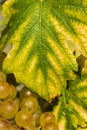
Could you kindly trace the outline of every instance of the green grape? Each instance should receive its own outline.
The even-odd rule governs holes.
[[[55,116],[50,112],[45,112],[41,115],[40,119],[40,123],[42,126],[46,124],[47,123],[51,122],[55,123],[56,121]]]
[[[24,108],[28,109],[30,111],[28,112],[35,113],[37,110],[38,112],[39,106],[38,102],[36,98],[32,96],[30,96],[28,97],[23,99],[21,103],[20,102],[20,107],[21,109]]]
[[[8,120],[1,118],[0,119],[0,130],[9,130],[10,122],[9,124]]]
[[[16,125],[10,125],[9,130],[22,130]]]
[[[21,101],[23,98],[26,98],[30,96],[31,94],[32,96],[32,94],[28,88],[27,87],[23,87],[19,92],[19,97]]]
[[[18,112],[15,117],[15,121],[18,126],[22,128],[23,126],[23,128],[27,128],[30,124],[35,125],[35,122],[31,113],[26,109],[23,109],[19,111]]]
[[[29,124],[28,127],[27,127],[23,130],[36,130],[35,126],[31,124]]]
[[[0,117],[2,114],[2,109],[3,111],[2,104],[3,106],[3,101],[0,100]]]
[[[17,96],[14,100],[15,103],[18,104],[18,108],[20,104],[20,100]]]
[[[0,82],[6,82],[7,77],[6,76],[1,70],[0,72]]]
[[[8,97],[5,99],[14,99],[16,97],[17,93],[16,87],[14,85],[10,84],[9,83],[10,88],[10,92]]]
[[[10,93],[10,87],[8,83],[6,82],[0,82],[0,99],[4,99],[7,98]]]
[[[39,110],[33,114],[33,117],[35,121],[35,126],[39,126],[40,124],[40,117],[42,113],[41,110]]]
[[[15,116],[19,108],[19,106],[17,102],[13,100],[10,99],[8,100],[3,101],[2,109],[3,107],[2,113],[2,117],[8,119],[13,119]]]
[[[54,122],[50,122],[48,123],[43,126],[42,125],[42,130],[59,130],[57,124],[53,123]]]

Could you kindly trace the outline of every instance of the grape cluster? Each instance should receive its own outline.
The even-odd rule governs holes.
[[[57,127],[55,116],[49,111],[44,111],[43,113],[43,110],[40,103],[39,104],[40,99],[38,95],[34,93],[31,93],[29,89],[26,87],[25,86],[18,90],[18,87],[14,85],[9,83],[7,80],[7,76],[1,71],[0,72],[0,130],[58,130],[58,125]]]

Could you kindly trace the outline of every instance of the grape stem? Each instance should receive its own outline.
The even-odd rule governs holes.
[[[41,130],[41,126],[39,126],[37,130]]]

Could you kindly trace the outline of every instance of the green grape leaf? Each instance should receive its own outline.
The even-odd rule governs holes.
[[[56,117],[59,128],[59,130],[80,130],[87,129],[87,75],[84,75],[80,78],[82,79],[77,79],[73,81],[70,81],[70,82],[67,88],[65,95],[65,100],[64,97],[60,97],[58,103],[54,108],[53,112]]]
[[[1,41],[3,42],[3,37],[7,36],[6,41],[5,39],[4,44],[12,43],[13,47],[9,53],[4,61],[3,66],[3,71],[7,73],[14,73],[14,74],[16,78],[19,83],[23,83],[33,91],[36,92],[45,99],[49,101],[50,101],[57,96],[59,96],[64,93],[64,92],[66,88],[66,80],[75,79],[75,71],[78,71],[78,65],[76,61],[76,57],[73,53],[73,51],[75,51],[77,55],[82,54],[87,57],[87,5],[87,1],[85,0],[77,0],[79,1],[73,0],[31,0],[11,0],[14,4],[10,7],[13,7],[13,13],[10,19],[9,24],[9,28],[6,33],[3,34],[2,37]],[[6,6],[6,8],[9,13],[9,6]]]

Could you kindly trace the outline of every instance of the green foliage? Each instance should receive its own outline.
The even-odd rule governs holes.
[[[6,39],[3,44],[11,43],[13,44],[13,48],[12,48],[4,62],[3,69],[6,73],[14,73],[16,78],[18,82],[22,82],[28,86],[31,90],[36,92],[41,96],[47,100],[50,101],[55,97],[61,95],[64,90],[65,90],[66,86],[66,80],[74,79],[75,77],[74,71],[78,71],[78,66],[76,62],[76,58],[73,54],[72,50],[70,49],[72,45],[74,51],[76,51],[76,55],[78,55],[78,52],[87,55],[86,35],[85,35],[87,31],[86,22],[87,21],[86,14],[86,4],[79,1],[78,3],[76,2],[60,1],[52,0],[54,1],[48,0],[50,1],[32,0],[34,1],[26,0],[27,1],[15,0],[17,1],[12,0],[13,6],[13,13],[11,18],[9,24],[8,30],[6,30]],[[7,10],[8,9],[8,13],[7,14],[9,13],[9,8],[8,8],[10,4],[12,3],[7,1],[9,4],[4,5],[4,11],[6,6]],[[1,42],[2,40],[4,35],[5,38],[5,32],[2,36]],[[78,50],[79,47],[79,52]]]
[[[57,116],[56,116],[59,126],[60,130],[73,130],[87,127],[86,123],[87,121],[87,97],[86,93],[87,89],[87,34],[87,1],[85,0],[53,0],[13,0],[7,1],[2,5],[2,11],[5,16],[8,16],[6,23],[6,28],[1,30],[2,31],[0,41],[0,45],[1,51],[7,44],[12,43],[13,47],[5,59],[3,65],[3,71],[6,73],[14,73],[16,78],[17,82],[25,84],[29,88],[33,91],[37,93],[43,98],[51,102],[54,98],[58,96],[58,103],[55,107],[53,111]]]
[[[56,116],[56,117],[59,127],[60,130],[61,126],[63,127],[63,130],[75,130],[79,128],[82,128],[82,130],[85,128],[87,128],[87,76],[85,75],[80,78],[82,79],[79,79],[79,78],[74,81],[70,81],[70,82],[67,89],[65,93],[65,99],[64,101],[64,97],[60,97],[57,106],[54,107],[53,113],[58,116]]]

